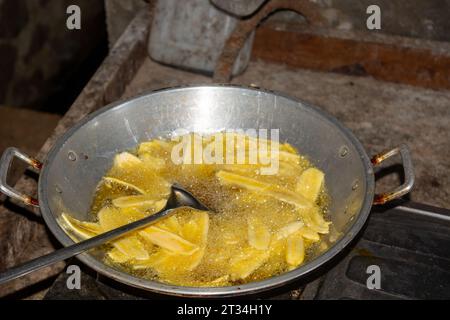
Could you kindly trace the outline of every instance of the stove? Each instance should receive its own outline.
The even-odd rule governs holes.
[[[259,294],[253,297],[263,299],[317,300],[328,299],[450,299],[450,210],[433,207],[412,202],[395,202],[393,205],[373,208],[366,226],[354,242],[336,258],[307,278],[274,291]],[[97,273],[75,260],[68,264],[77,264],[82,268],[81,290],[69,290],[66,285],[68,275],[65,272],[61,273],[45,296],[46,300],[65,299],[113,299],[118,300],[141,299],[168,299],[168,296],[144,292],[118,283],[97,274]],[[379,272],[379,282],[373,278]],[[368,288],[367,282],[374,285],[373,289]]]

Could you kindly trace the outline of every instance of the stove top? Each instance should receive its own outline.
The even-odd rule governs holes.
[[[354,243],[330,263],[307,278],[278,290],[260,294],[254,298],[305,300],[318,299],[450,299],[450,210],[443,209],[410,202],[396,202],[394,206],[375,207],[371,213],[369,220],[362,232]],[[69,290],[66,285],[68,275],[64,272],[59,276],[44,298],[47,299],[167,299],[167,296],[145,292],[128,287],[101,276],[75,260],[70,264],[79,264],[82,270],[81,289]],[[368,283],[375,289],[368,289]]]

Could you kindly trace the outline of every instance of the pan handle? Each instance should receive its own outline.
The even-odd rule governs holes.
[[[396,155],[400,154],[404,171],[404,178],[405,180],[403,184],[393,190],[393,191],[375,195],[373,203],[377,205],[381,205],[387,202],[400,197],[408,193],[412,190],[414,184],[415,178],[411,156],[410,151],[407,145],[401,144],[400,146],[389,151],[378,154],[372,157],[371,161],[374,167],[378,166],[381,163],[387,159]]]
[[[5,150],[0,160],[0,192],[10,197],[21,201],[28,205],[39,207],[39,204],[37,199],[27,195],[23,194],[16,190],[12,187],[8,185],[7,180],[8,173],[12,163],[13,159],[16,157],[25,162],[35,169],[40,170],[42,167],[42,163],[35,159],[30,157],[22,152],[16,148],[12,147]]]

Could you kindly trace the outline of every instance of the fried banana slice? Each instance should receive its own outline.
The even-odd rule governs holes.
[[[275,198],[279,200],[293,205],[299,208],[309,208],[313,206],[313,203],[299,194],[283,188],[274,186],[274,185],[236,174],[225,171],[219,171],[216,176],[222,184],[229,185],[233,185],[255,192],[261,192],[265,194]]]
[[[300,176],[296,188],[296,192],[300,193],[304,197],[308,199],[314,203],[317,199],[323,186],[324,180],[324,173],[316,168],[309,168],[304,171]]]

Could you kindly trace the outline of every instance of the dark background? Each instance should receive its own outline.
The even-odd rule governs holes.
[[[104,3],[104,0],[0,0],[0,105],[12,107],[17,107],[54,112],[61,114],[65,112],[106,55],[108,50]],[[82,30],[67,30],[66,25],[66,8],[73,3],[80,6],[82,14]]]
[[[111,47],[134,15],[148,1],[140,0],[0,0],[0,106],[24,108],[63,114],[68,108],[108,53],[108,40]],[[316,0],[324,9],[322,13],[329,27],[344,30],[367,31],[365,24],[367,16],[365,10],[371,4],[378,4],[382,9],[382,33],[438,41],[450,41],[450,0],[415,0],[411,1],[399,0],[353,0],[349,1],[335,0]],[[64,26],[67,18],[66,9],[71,3],[80,6],[82,13],[82,29],[70,31]],[[270,19],[285,21],[294,27],[301,27],[302,18],[297,14],[289,12],[280,12]]]

